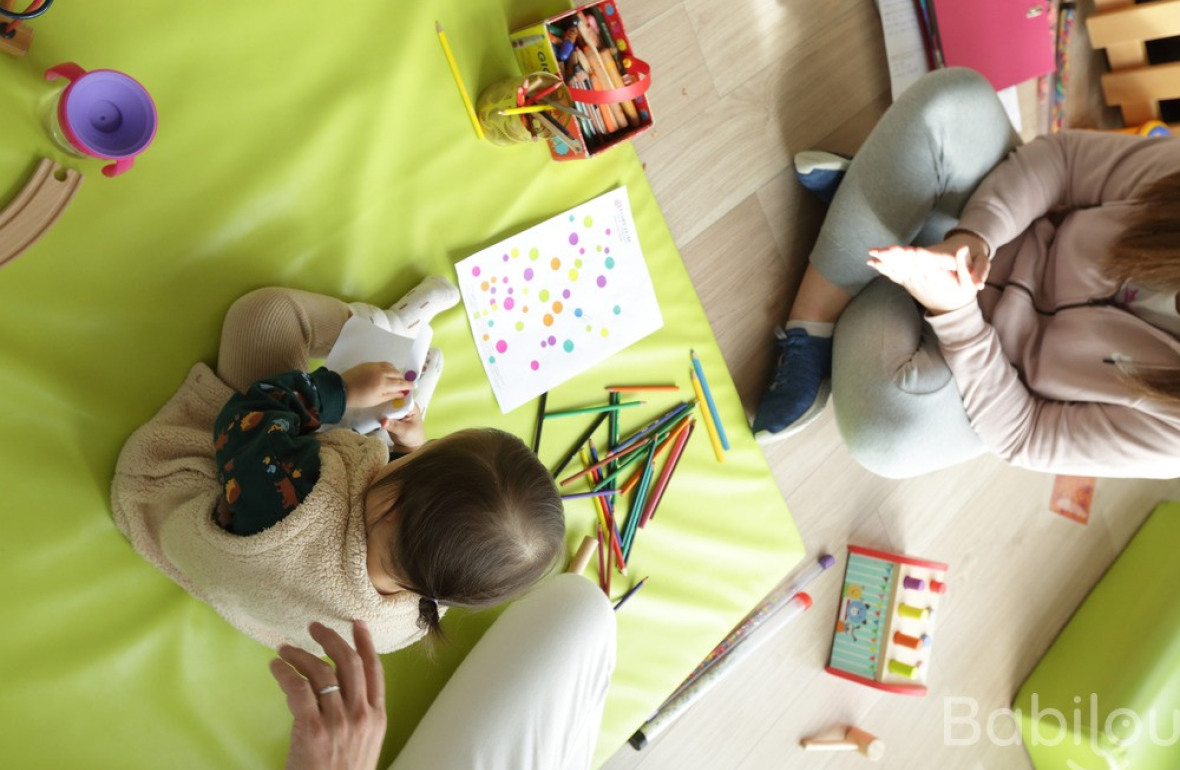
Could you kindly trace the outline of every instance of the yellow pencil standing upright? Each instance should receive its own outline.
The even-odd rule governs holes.
[[[436,29],[440,43],[464,103],[465,107],[477,136],[481,141],[486,137],[479,122],[471,99],[459,72],[456,62],[446,37],[443,27],[440,22],[436,21]]]
[[[704,423],[718,462],[725,462],[725,455],[721,445],[720,438],[708,408],[700,408],[700,416]],[[702,405],[706,403],[701,384],[694,370],[690,370],[690,378],[698,403]]]

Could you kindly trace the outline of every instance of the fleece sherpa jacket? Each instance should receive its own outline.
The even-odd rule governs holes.
[[[308,624],[317,620],[351,639],[351,619],[358,618],[368,623],[378,652],[390,652],[413,643],[425,633],[417,625],[419,596],[408,592],[391,596],[379,595],[368,577],[364,495],[374,477],[388,460],[388,450],[380,441],[341,429],[320,434],[321,478],[303,502],[278,524],[257,534],[242,537],[222,530],[212,516],[219,495],[212,430],[215,419],[233,392],[206,364],[194,365],[181,388],[149,422],[134,432],[121,451],[112,485],[112,505],[116,524],[138,552],[195,597],[211,605],[235,627],[272,649],[286,642],[317,652],[320,648],[307,633]]]

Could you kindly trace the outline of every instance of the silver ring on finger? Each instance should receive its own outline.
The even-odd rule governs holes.
[[[325,687],[317,691],[317,696],[322,696],[333,693],[340,692],[341,688],[339,684],[334,684]]]

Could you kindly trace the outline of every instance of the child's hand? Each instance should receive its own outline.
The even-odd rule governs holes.
[[[422,446],[425,442],[424,421],[419,407],[416,403],[407,415],[401,419],[395,420],[384,418],[381,422],[382,427],[388,432],[398,450],[411,452]]]
[[[409,392],[413,384],[403,378],[402,372],[388,362],[370,362],[355,366],[342,374],[346,390],[346,407],[364,408],[389,402]]]

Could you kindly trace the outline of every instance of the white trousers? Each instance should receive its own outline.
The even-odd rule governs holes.
[[[615,659],[616,623],[610,602],[593,582],[580,575],[564,574],[552,577],[504,611],[456,670],[388,770],[586,770],[591,764]]]

